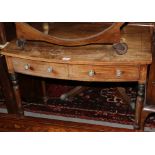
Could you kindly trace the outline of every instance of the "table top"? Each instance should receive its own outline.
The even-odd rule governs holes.
[[[126,64],[130,65],[137,64],[150,64],[152,60],[151,45],[151,35],[150,28],[146,27],[128,26],[124,27],[121,32],[121,37],[124,42],[127,43],[128,47],[128,51],[126,54],[122,55],[118,55],[113,48],[112,45],[91,45],[72,47],[67,47],[55,45],[43,42],[39,42],[27,41],[27,42],[24,49],[22,50],[17,47],[15,41],[10,42],[10,43],[7,47],[2,50],[2,54],[8,56],[16,57],[20,58],[50,62],[58,63],[77,64],[89,64],[102,65],[107,64],[105,65],[118,64]]]

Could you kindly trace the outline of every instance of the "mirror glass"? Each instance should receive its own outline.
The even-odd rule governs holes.
[[[111,26],[114,23],[106,22],[50,22],[46,23],[42,22],[38,23],[39,22],[35,22],[33,23],[27,23],[30,25],[41,32],[52,36],[55,37],[65,39],[78,39],[88,37],[92,35],[94,35],[98,33],[103,31]]]

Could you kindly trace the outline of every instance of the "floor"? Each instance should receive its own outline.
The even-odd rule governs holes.
[[[68,121],[66,121],[51,119],[38,118],[27,116],[19,117],[19,116],[1,113],[0,114],[0,131],[15,132],[15,131],[18,132],[48,132],[46,131],[55,132],[132,132],[136,130],[120,128],[110,127],[102,125],[95,125],[84,123],[80,123]]]

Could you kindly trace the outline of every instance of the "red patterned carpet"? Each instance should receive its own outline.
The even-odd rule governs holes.
[[[47,90],[49,98],[50,98],[47,105],[46,105],[42,103],[31,103],[23,102],[24,109],[27,111],[31,112],[35,112],[43,114],[52,115],[71,117],[78,118],[93,120],[110,122],[123,124],[128,125],[132,125],[134,121],[134,110],[135,106],[136,88],[136,83],[130,83],[130,85],[129,85],[125,83],[121,84],[107,83],[104,84],[98,83],[87,84],[87,89],[83,91],[71,98],[65,101],[60,99],[61,94],[67,92],[76,86],[67,85],[47,84]],[[122,97],[119,92],[118,93],[117,87],[121,87],[125,88],[127,94],[130,99],[130,104],[126,103],[126,102]],[[155,127],[155,122],[154,115],[148,118],[145,126],[154,127]],[[2,103],[1,106],[5,106]]]

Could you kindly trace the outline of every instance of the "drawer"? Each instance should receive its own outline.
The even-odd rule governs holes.
[[[23,59],[17,58],[12,58],[12,61],[15,72],[31,75],[45,77],[54,78],[67,79],[68,77],[68,69],[66,64],[46,63],[48,62],[36,61]]]
[[[103,66],[91,65],[70,65],[69,68],[69,73],[70,79],[74,80],[87,81],[137,81],[139,78],[139,67],[137,66],[107,66],[101,65]]]

